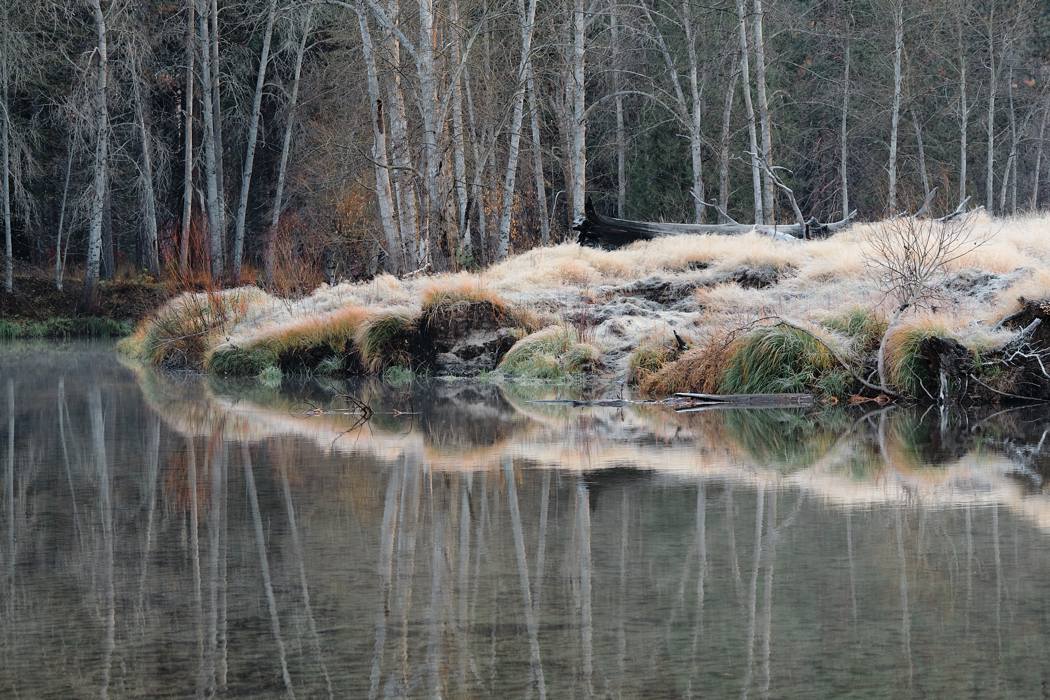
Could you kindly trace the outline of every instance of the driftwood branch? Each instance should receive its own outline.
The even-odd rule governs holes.
[[[810,221],[804,225],[768,226],[757,226],[739,223],[711,224],[691,224],[635,221],[605,216],[597,212],[589,199],[585,206],[585,216],[575,222],[573,228],[580,232],[580,242],[605,247],[616,247],[642,240],[650,240],[659,237],[681,235],[739,235],[754,232],[782,241],[797,241],[807,233],[811,236],[816,233],[829,235],[849,227],[856,216],[856,210],[840,221],[825,223]]]
[[[961,200],[954,211],[944,216],[937,219],[938,222],[947,222],[959,217],[967,213],[966,206],[972,197],[968,196]]]

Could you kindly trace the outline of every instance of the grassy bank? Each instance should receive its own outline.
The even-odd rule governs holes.
[[[302,300],[277,299],[254,288],[178,296],[141,324],[122,347],[130,355],[159,366],[203,370],[222,375],[279,377],[281,373],[408,375],[412,374],[491,375],[535,381],[631,383],[639,394],[659,396],[683,390],[752,393],[807,391],[841,399],[870,391],[878,350],[893,311],[869,269],[864,251],[890,224],[861,224],[828,240],[779,242],[757,234],[663,238],[610,252],[567,244],[528,251],[482,271],[398,279],[384,275],[367,282],[321,287]],[[1004,220],[977,219],[973,229],[984,245],[950,260],[939,283],[945,294],[922,312],[908,312],[890,329],[885,345],[887,392],[924,401],[950,390],[956,397],[979,400],[1050,394],[1050,375],[1040,382],[1030,364],[1004,354],[1019,327],[1041,313],[1037,300],[1050,297],[1050,218],[1029,217]],[[1029,355],[1047,340],[1040,332],[1024,348]]]

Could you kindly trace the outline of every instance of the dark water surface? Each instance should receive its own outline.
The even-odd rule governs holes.
[[[675,414],[653,408],[573,409],[530,402],[528,393],[483,385],[437,384],[413,389],[287,381],[280,389],[161,375],[121,364],[108,345],[0,345],[0,696],[7,697],[391,697],[1041,697],[1050,692],[1050,501],[1043,481],[1049,470],[1046,410],[968,416],[904,410]],[[377,413],[363,426],[337,395],[350,390]]]

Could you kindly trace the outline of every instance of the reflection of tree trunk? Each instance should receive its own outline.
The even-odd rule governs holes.
[[[220,593],[219,597],[218,682],[220,688],[225,688],[227,684],[228,663],[227,658],[228,651],[227,638],[227,602],[228,580],[227,572],[228,546],[228,503],[229,481],[229,453],[227,443],[223,442],[220,447],[218,466],[221,470],[221,531],[219,536],[221,552],[219,560],[219,573]]]
[[[966,631],[969,632],[970,614],[972,608],[973,588],[973,574],[974,546],[972,526],[972,519],[971,506],[967,503],[964,509],[965,519],[966,563]]]
[[[378,567],[380,579],[380,606],[377,612],[375,628],[375,641],[373,649],[373,658],[370,676],[369,699],[374,700],[378,695],[382,672],[382,662],[386,639],[387,619],[389,612],[394,539],[395,535],[395,521],[398,515],[401,478],[404,467],[403,463],[398,469],[392,470],[388,480],[381,529],[381,540]]]
[[[992,523],[993,553],[995,566],[996,584],[996,598],[995,609],[997,644],[998,660],[1001,661],[1003,655],[1001,606],[1003,585],[999,529],[998,504],[992,504]],[[996,664],[998,669],[1002,664]]]
[[[468,637],[469,618],[468,617],[470,557],[470,530],[471,526],[470,503],[470,491],[469,487],[472,476],[469,474],[461,476],[460,483],[459,530],[457,588],[458,597],[457,614],[458,627],[457,634],[459,645],[459,660],[458,678],[460,693],[466,692],[467,668],[467,659],[469,654]]]
[[[401,676],[402,689],[407,688],[409,679],[408,655],[409,613],[411,606],[412,590],[415,566],[415,549],[419,523],[420,474],[418,468],[406,464],[406,476],[402,498],[403,508],[401,512],[402,518],[398,533],[397,593],[395,599],[394,611],[399,616],[401,629],[399,657],[402,663]]]
[[[546,697],[545,679],[541,660],[536,613],[533,607],[526,553],[512,460],[508,457],[504,458],[503,467],[507,490],[519,577],[522,589],[524,612],[530,647],[530,674],[541,699]]]
[[[698,667],[698,655],[700,640],[703,635],[704,618],[705,582],[707,563],[706,528],[706,497],[704,481],[699,481],[697,488],[696,517],[696,537],[699,562],[696,593],[696,617],[694,625],[691,654],[692,672],[689,683],[691,695],[693,691],[693,685]],[[624,575],[621,571],[621,580]]]
[[[294,693],[287,665],[286,655],[270,573],[267,550],[253,472],[249,446],[243,442],[241,448],[245,482],[252,516],[262,578],[271,620],[271,627],[277,647],[283,682],[288,695],[294,699]]]
[[[68,411],[66,406],[64,377],[60,377],[58,387],[57,407],[60,443],[67,483],[70,491],[71,507],[73,516],[75,536],[79,543],[83,535],[79,514],[77,500],[73,480],[65,427],[68,419]],[[9,441],[9,449],[13,448],[13,441]],[[13,419],[13,412],[11,418]]]
[[[8,519],[8,537],[7,558],[8,580],[10,591],[7,602],[9,608],[13,607],[15,599],[14,593],[16,552],[16,534],[14,485],[15,433],[15,410],[14,387],[13,379],[9,378],[7,384],[8,431],[7,439],[7,459],[5,484]]]
[[[445,695],[441,684],[440,661],[444,656],[441,631],[443,575],[445,562],[444,558],[445,512],[444,507],[439,506],[432,508],[431,534],[432,538],[431,579],[431,593],[427,615],[428,636],[427,651],[427,666],[429,678],[430,697],[441,697]]]
[[[99,507],[102,526],[103,544],[104,600],[105,598],[102,683],[99,694],[103,699],[108,697],[111,674],[112,657],[115,646],[115,608],[113,520],[110,487],[110,477],[105,442],[104,418],[99,387],[95,384],[89,394],[89,413],[91,426],[93,450],[95,458],[99,488]],[[13,413],[13,383],[8,383],[9,405]],[[13,427],[8,430],[13,440]]]
[[[733,498],[733,489],[732,484],[726,484],[725,489],[726,528],[732,577],[738,602],[742,607],[744,601],[742,580],[736,546],[734,516],[735,508]]]
[[[283,494],[288,518],[293,551],[296,561],[299,577],[301,593],[309,631],[322,675],[325,681],[328,697],[333,697],[331,682],[324,659],[311,603],[302,545],[295,514],[294,503],[292,499],[286,465],[281,470]]]
[[[211,481],[208,517],[209,550],[208,555],[209,596],[206,658],[207,666],[205,674],[207,681],[207,691],[210,695],[215,692],[216,684],[219,642],[219,566],[221,543],[221,520],[222,516],[223,472],[221,445],[209,445],[207,452]]]
[[[759,567],[761,558],[764,511],[764,487],[759,487],[756,492],[756,502],[755,533],[753,563],[751,579],[749,587],[748,608],[747,658],[745,681],[742,688],[742,697],[746,697],[749,693],[753,676],[754,656],[754,650],[757,616],[757,590]]]
[[[767,522],[767,535],[768,557],[764,585],[764,609],[763,652],[763,678],[761,690],[763,697],[768,697],[771,683],[771,640],[773,605],[773,586],[776,546],[777,492],[775,488],[771,491]]]
[[[905,554],[903,542],[902,521],[901,510],[898,506],[895,510],[895,520],[897,549],[900,571],[901,626],[901,639],[903,652],[907,660],[908,672],[908,687],[912,687],[914,669],[911,652],[910,623],[909,592]]]
[[[145,591],[147,578],[149,559],[152,550],[153,538],[153,529],[156,501],[157,482],[159,473],[160,429],[160,419],[158,415],[152,415],[150,423],[146,451],[146,465],[148,494],[147,519],[143,548],[137,607],[139,612],[140,625],[145,623]],[[60,384],[60,396],[65,388]]]
[[[626,595],[627,561],[629,534],[629,507],[628,492],[625,488],[623,493],[621,519],[621,543],[619,581],[619,606],[617,644],[618,650],[617,664],[618,672],[618,693],[623,696],[623,689],[626,678],[626,666],[627,642],[625,625],[626,611]]]
[[[578,478],[576,488],[576,502],[579,536],[580,595],[581,599],[581,625],[583,653],[584,695],[588,697],[593,695],[592,675],[593,667],[593,641],[591,588],[592,582],[591,573],[591,552],[590,509],[588,489],[582,478]]]
[[[851,611],[852,617],[855,624],[857,619],[857,604],[855,582],[855,572],[851,518],[851,513],[848,509],[845,514],[846,518],[847,552],[848,560],[850,589]]]
[[[202,592],[202,581],[200,565],[199,536],[199,513],[196,456],[195,444],[191,438],[188,442],[186,451],[187,457],[187,475],[190,504],[189,523],[194,593],[194,617],[197,627],[198,663],[198,695],[203,695],[205,684],[205,669]]]
[[[551,477],[551,470],[544,470],[541,491],[541,496],[537,550],[537,555],[535,568],[534,583],[535,592],[533,598],[533,604],[537,611],[540,609],[545,568],[546,541],[549,508]]]

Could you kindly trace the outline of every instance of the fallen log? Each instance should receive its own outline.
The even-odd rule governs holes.
[[[585,206],[585,216],[574,223],[573,228],[580,233],[579,239],[582,244],[610,248],[622,246],[641,240],[651,240],[659,237],[681,235],[739,235],[754,231],[778,240],[795,241],[805,238],[816,238],[825,237],[848,227],[857,214],[855,210],[846,218],[836,222],[822,223],[812,219],[804,223],[779,226],[754,225],[737,223],[713,224],[691,224],[635,221],[610,217],[600,214],[589,199]]]
[[[703,407],[764,408],[778,407],[782,408],[812,406],[815,402],[815,395],[804,393],[748,394],[715,394],[684,392],[678,392],[669,400],[677,403],[681,409],[694,409]]]

